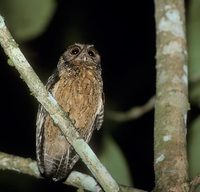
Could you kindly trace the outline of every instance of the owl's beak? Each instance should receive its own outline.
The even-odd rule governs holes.
[[[85,55],[83,58],[84,63],[85,62],[87,61],[87,57]]]
[[[84,63],[85,62],[88,60],[87,56],[87,52],[83,51],[80,55],[80,59],[81,57]]]

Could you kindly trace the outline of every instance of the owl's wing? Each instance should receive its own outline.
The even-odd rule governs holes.
[[[41,135],[43,130],[42,129],[45,118],[48,114],[41,104],[39,104],[37,115],[36,128],[37,126],[36,135],[36,141],[40,139],[40,135]],[[49,91],[50,91],[58,80],[59,80],[58,71],[56,70],[54,74],[49,77],[46,85],[46,89]],[[41,142],[37,142],[36,144],[40,143]]]
[[[48,113],[46,111],[41,104],[39,104],[37,116],[37,120],[36,124],[37,128],[37,133],[40,134],[41,134],[42,131],[41,130],[43,126],[44,120]],[[55,84],[59,79],[58,71],[56,70],[54,74],[49,77],[46,85],[46,89],[49,91],[51,91],[51,90]]]
[[[45,121],[45,119],[48,114],[41,104],[39,104],[37,115],[36,126],[36,149],[37,157],[38,161],[36,162],[40,163],[42,162],[41,159],[41,154],[40,149],[42,149],[42,146],[40,146],[44,143],[42,142],[43,138],[43,133],[44,129],[43,124]],[[50,91],[58,80],[59,80],[58,71],[57,71],[52,75],[50,76],[47,82],[46,87],[48,91]],[[41,170],[42,168],[42,166],[39,166],[40,170],[43,173],[44,171],[45,170]]]
[[[104,98],[102,95],[102,99],[99,113],[97,114],[95,120],[94,125],[94,129],[95,129],[99,130],[101,127],[103,122],[104,114]]]
[[[95,130],[95,129],[99,130],[101,127],[103,123],[104,113],[104,106],[105,100],[104,91],[102,94],[101,100],[99,106],[100,104],[99,110],[100,108],[99,112],[97,112],[93,126],[93,128],[91,129]]]
[[[59,79],[59,73],[57,69],[48,79],[47,83],[46,84],[46,88],[49,92],[57,82]]]
[[[43,130],[44,132],[43,126],[44,120],[47,114],[47,113],[44,108],[43,108],[41,104],[39,104],[38,112],[37,112],[36,129],[36,154],[38,155],[36,155],[38,166],[39,169],[41,173],[44,173],[44,170],[42,165],[42,161],[41,150],[43,147],[42,148],[43,140],[42,142],[43,138]]]

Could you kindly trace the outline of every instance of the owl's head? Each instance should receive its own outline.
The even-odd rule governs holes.
[[[98,68],[100,65],[100,56],[98,52],[94,47],[93,45],[83,44],[76,43],[68,47],[66,51],[65,51],[61,57],[61,59],[65,64],[69,64],[74,65],[72,64],[79,65],[96,65]]]

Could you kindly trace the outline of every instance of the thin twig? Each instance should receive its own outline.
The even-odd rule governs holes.
[[[155,96],[154,96],[150,98],[149,101],[142,106],[136,106],[125,112],[112,111],[108,111],[107,114],[107,118],[113,121],[119,122],[123,122],[132,120],[136,119],[140,117],[146,113],[150,111],[154,108],[155,100]]]
[[[0,15],[0,42],[5,52],[11,61],[13,65],[18,71],[20,74],[21,78],[25,81],[29,88],[32,93],[36,98],[43,106],[49,113],[54,122],[61,130],[63,134],[76,151],[95,177],[102,187],[106,192],[117,192],[120,190],[118,185],[106,169],[100,162],[94,153],[85,141],[81,138],[67,115],[61,108],[57,102],[53,97],[46,89],[20,50],[18,46],[8,30],[6,26],[2,17]]]

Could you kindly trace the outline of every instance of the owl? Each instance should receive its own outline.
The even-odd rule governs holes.
[[[67,48],[67,49],[61,56],[58,63],[56,72],[51,76],[50,76],[46,85],[47,90],[52,94],[59,104],[69,117],[82,138],[88,143],[95,129],[99,130],[103,121],[104,104],[103,93],[103,83],[101,73],[100,56],[93,45],[75,43]],[[79,157],[73,148],[63,135],[59,128],[56,126],[51,118],[44,108],[40,105],[38,110],[36,126],[36,150],[37,162],[40,173],[45,177],[56,181],[65,179],[76,162],[78,161]]]

